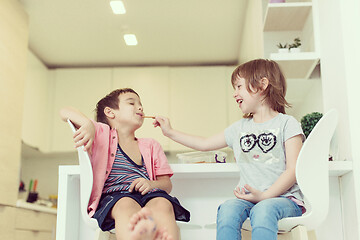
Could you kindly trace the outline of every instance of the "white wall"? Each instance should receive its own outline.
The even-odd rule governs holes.
[[[357,26],[360,21],[360,4],[358,0],[335,0],[331,1],[319,0],[319,14],[320,34],[320,40],[321,60],[323,84],[324,104],[324,109],[336,108],[339,112],[339,123],[337,133],[339,137],[339,154],[341,159],[346,159],[353,162],[354,168],[352,172],[347,174],[341,178],[341,190],[340,194],[343,202],[342,206],[343,210],[343,222],[341,223],[344,227],[344,239],[348,240],[359,239],[360,207],[359,197],[360,183],[360,173],[359,168],[360,158],[358,150],[360,142],[359,136],[360,132],[359,124],[360,120],[358,103],[360,102],[358,69],[360,65],[358,58],[360,52],[358,44],[360,41],[360,30]]]

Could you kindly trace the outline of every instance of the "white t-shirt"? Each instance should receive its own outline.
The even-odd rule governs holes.
[[[304,142],[305,138],[300,123],[294,117],[284,114],[279,113],[276,117],[263,123],[255,123],[252,118],[242,119],[236,122],[225,129],[225,139],[229,147],[233,149],[236,161],[239,167],[240,175],[240,179],[237,186],[241,189],[247,184],[258,190],[263,191],[267,190],[279,177],[284,172],[286,168],[285,141],[297,135],[302,135]],[[303,196],[296,182],[289,190],[281,196],[290,197],[292,196],[299,200],[303,201]]]

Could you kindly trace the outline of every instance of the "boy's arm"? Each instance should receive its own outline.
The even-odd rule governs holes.
[[[134,191],[134,190],[139,192],[143,195],[144,195],[154,188],[158,188],[165,191],[169,194],[171,192],[172,188],[172,184],[169,176],[167,175],[161,175],[156,177],[158,179],[151,181],[144,178],[138,178],[134,180],[130,186],[129,190],[130,192]]]
[[[71,107],[67,107],[60,110],[60,115],[62,120],[66,122],[68,118],[75,125],[77,129],[73,136],[73,139],[75,143],[76,148],[84,145],[86,151],[90,151],[95,135],[95,127],[91,120],[88,118],[86,116],[76,109]]]
[[[159,175],[161,176],[157,176],[157,180],[152,181],[152,184],[153,188],[157,188],[161,189],[165,191],[169,194],[171,192],[172,188],[172,183],[169,176],[167,175]]]
[[[160,116],[156,116],[153,124],[155,128],[158,126],[162,129],[163,134],[168,137],[174,141],[193,149],[201,151],[206,151],[219,149],[227,146],[225,138],[224,131],[218,134],[207,138],[195,136],[180,132],[172,128],[168,119]]]

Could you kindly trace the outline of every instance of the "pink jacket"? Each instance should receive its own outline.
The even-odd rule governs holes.
[[[93,216],[97,208],[101,196],[105,181],[110,173],[115,157],[118,141],[117,133],[116,129],[112,129],[107,125],[93,121],[95,128],[95,138],[92,147],[92,152],[91,161],[93,169],[93,187],[89,202],[88,209],[89,215]],[[171,177],[173,173],[167,161],[167,159],[160,145],[156,140],[148,138],[140,138],[138,141],[139,148],[144,160],[145,165],[151,180],[155,180],[157,175],[168,175]]]

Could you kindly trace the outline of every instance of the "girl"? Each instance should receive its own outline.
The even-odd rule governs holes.
[[[302,145],[304,138],[300,124],[292,117],[285,114],[285,107],[290,106],[285,99],[286,87],[285,79],[277,63],[271,60],[257,59],[238,66],[234,71],[231,79],[234,90],[233,97],[244,115],[243,119],[231,125],[219,134],[206,138],[188,135],[173,129],[168,119],[160,116],[156,117],[154,123],[155,127],[160,126],[164,135],[179,143],[197,150],[204,151],[219,149],[228,146],[233,149],[235,158],[240,170],[240,180],[234,191],[236,198],[227,201],[219,206],[217,218],[217,239],[222,240],[241,239],[241,228],[244,221],[250,216],[252,228],[252,240],[277,240],[278,221],[282,218],[300,216],[303,209],[303,196],[296,182],[295,173],[296,160]]]
[[[190,213],[182,207],[177,199],[169,195],[172,188],[170,178],[173,174],[165,155],[159,143],[152,139],[135,138],[135,131],[142,126],[144,119],[143,108],[138,94],[133,89],[118,89],[109,94],[97,103],[96,112],[97,122],[90,120],[76,109],[66,108],[60,111],[61,118],[65,121],[69,118],[78,128],[74,135],[75,147],[84,146],[91,155],[94,177],[94,182],[88,209],[90,215],[97,219],[100,227],[103,231],[111,230],[115,227],[116,236],[117,240],[140,239],[179,239],[179,231],[175,219],[182,221],[189,221]]]

